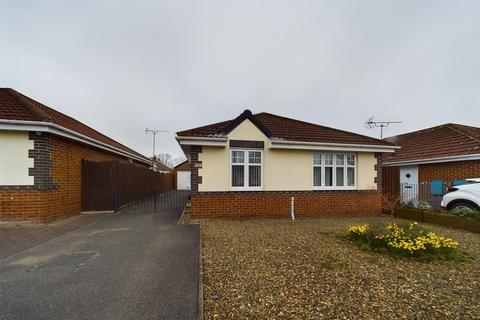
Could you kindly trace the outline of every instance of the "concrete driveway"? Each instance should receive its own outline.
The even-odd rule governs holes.
[[[125,212],[107,215],[90,224],[69,232],[32,248],[16,253],[0,261],[0,319],[197,319],[199,314],[199,256],[200,234],[199,227],[192,225],[176,225],[183,208],[183,204],[175,206],[154,207],[144,211]],[[170,196],[157,200],[156,204],[172,201]]]

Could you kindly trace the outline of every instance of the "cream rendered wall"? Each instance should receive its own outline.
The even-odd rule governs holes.
[[[263,183],[262,190],[269,191],[286,191],[290,190],[303,191],[313,189],[313,151],[308,150],[268,149],[268,139],[252,122],[247,119],[234,129],[228,136],[228,140],[247,140],[264,141],[265,145],[263,163]],[[199,186],[199,191],[230,191],[230,167],[229,148],[215,147],[204,147],[199,155],[199,159],[202,163],[202,168],[199,168],[199,174],[202,178],[202,182]],[[376,174],[374,167],[376,163],[376,159],[373,153],[358,153],[357,162],[357,189],[376,189],[376,185],[374,181]]]
[[[357,189],[362,190],[377,190],[377,184],[375,183],[375,179],[377,176],[377,172],[375,171],[375,167],[377,163],[377,159],[375,157],[374,153],[365,153],[357,153],[357,168],[356,172],[357,178]]]
[[[34,142],[29,139],[28,132],[12,131],[0,131],[0,185],[34,185],[34,177],[28,175],[29,168],[33,168],[33,159],[28,157],[29,149],[34,149]]]
[[[224,147],[208,147],[204,146],[201,153],[199,153],[199,159],[202,163],[202,167],[198,169],[199,174],[202,178],[202,182],[198,186],[199,191],[229,191],[229,176],[230,172],[229,165],[229,149]]]

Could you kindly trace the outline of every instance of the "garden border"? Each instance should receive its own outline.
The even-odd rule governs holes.
[[[443,226],[461,229],[480,234],[480,220],[473,219],[473,218],[457,216],[456,215],[444,213],[436,211],[431,212],[412,208],[401,208],[395,211],[395,216],[405,219],[418,221],[419,222],[424,222],[441,225]],[[389,212],[384,210],[384,213],[391,215]]]

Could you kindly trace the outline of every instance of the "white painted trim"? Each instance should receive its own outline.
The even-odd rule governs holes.
[[[309,150],[317,150],[334,151],[357,152],[378,152],[391,153],[395,152],[395,149],[399,149],[401,147],[395,146],[369,145],[353,144],[320,143],[310,142],[289,141],[282,140],[270,140],[269,148],[274,149],[286,149]]]
[[[178,141],[180,145],[192,145],[209,146],[226,147],[227,145],[227,138],[225,137],[190,137],[176,136],[176,140]]]
[[[353,144],[320,143],[312,142],[306,142],[279,140],[274,138],[269,140],[269,148],[274,149],[286,149],[309,150],[343,151],[348,152],[379,152],[392,153],[401,147],[397,146],[371,145]],[[177,136],[176,139],[180,145],[200,145],[211,146],[226,147],[228,141],[227,137],[191,137]]]
[[[433,158],[418,160],[409,160],[385,163],[381,164],[386,167],[393,166],[403,166],[434,163],[448,162],[461,161],[476,160],[480,160],[480,154],[473,154],[471,155],[454,156],[446,157]]]
[[[4,119],[0,119],[0,130],[20,131],[24,131],[45,132],[60,136],[89,145],[105,150],[148,164],[152,162],[122,150],[118,148],[102,142],[56,124],[48,122],[34,121],[10,120]]]

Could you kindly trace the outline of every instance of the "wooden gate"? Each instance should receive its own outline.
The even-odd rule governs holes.
[[[145,167],[133,164],[121,163],[117,161],[101,162],[97,162],[82,160],[81,195],[82,207],[82,211],[93,211],[116,210],[120,207],[136,201],[171,191],[175,189],[175,173],[157,173]]]

